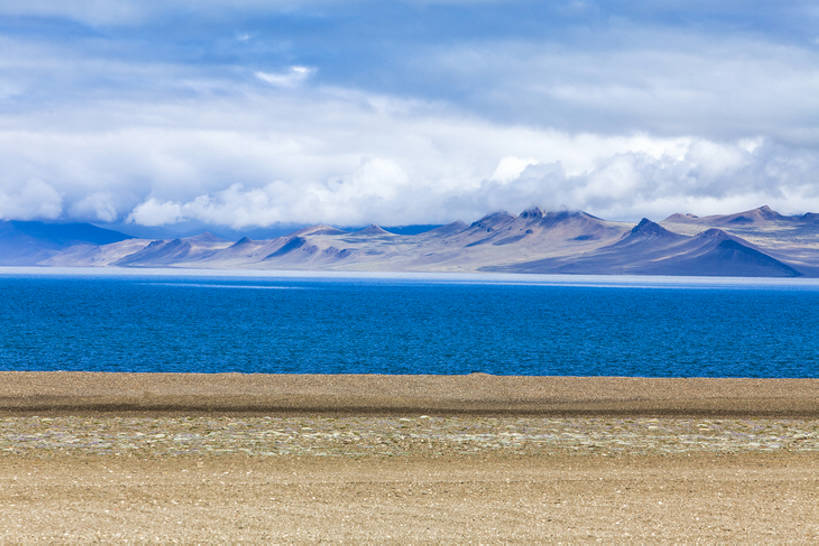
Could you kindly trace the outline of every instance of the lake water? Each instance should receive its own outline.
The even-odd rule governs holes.
[[[819,377],[819,282],[812,280],[714,279],[490,275],[325,275],[132,270],[112,271],[9,269],[0,270],[0,369],[181,372],[460,374],[475,372],[502,374],[594,376]]]

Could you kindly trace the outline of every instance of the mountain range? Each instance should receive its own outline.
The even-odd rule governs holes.
[[[637,224],[605,220],[581,211],[548,212],[534,206],[516,216],[503,211],[492,213],[470,224],[461,222],[391,231],[375,225],[351,230],[328,225],[314,225],[271,239],[253,240],[245,236],[235,242],[207,233],[180,239],[143,239],[91,225],[11,221],[0,222],[0,265],[156,267],[180,267],[229,269],[470,272],[483,271],[526,273],[750,276],[819,276],[819,213],[785,216],[766,206],[734,214],[699,217],[689,214],[674,214],[658,223],[644,218]]]

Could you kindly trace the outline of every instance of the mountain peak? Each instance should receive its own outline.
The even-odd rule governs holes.
[[[516,218],[506,211],[498,211],[487,215],[471,224],[470,227],[482,229],[486,231],[493,231],[498,227],[515,219]]]
[[[546,214],[544,210],[537,206],[533,206],[521,212],[519,216],[520,218],[529,219],[539,219],[543,218]]]
[[[546,213],[542,216],[541,224],[548,226],[555,225],[568,220],[594,221],[596,222],[600,220],[600,219],[583,211],[575,211],[564,210],[560,211],[554,211]]]
[[[252,243],[253,242],[248,236],[244,236],[241,238],[232,245],[231,246],[232,248],[236,248],[240,247],[245,246]]]
[[[662,221],[667,222],[687,222],[699,220],[699,216],[689,213],[674,213],[669,216]]]
[[[644,217],[630,232],[631,235],[650,236],[656,237],[668,235],[673,233],[656,223]]]
[[[760,222],[779,220],[786,219],[780,214],[766,205],[746,211],[718,218],[721,218],[720,224],[732,225],[753,224]]]
[[[729,234],[722,230],[717,228],[712,228],[697,234],[696,237],[702,239],[716,239],[716,240],[733,239]]]
[[[756,209],[763,218],[772,220],[781,219],[782,215],[778,212],[772,209],[768,205],[764,205]]]
[[[353,232],[353,234],[358,235],[387,235],[392,234],[376,224],[370,224],[362,228]]]
[[[636,244],[642,245],[649,242],[653,243],[670,244],[687,238],[683,235],[672,232],[666,229],[660,225],[644,217],[640,222],[629,231],[624,234],[620,240],[614,244],[618,247],[629,246]]]
[[[291,236],[314,235],[337,235],[346,233],[347,232],[332,226],[323,224],[319,224],[306,227],[291,234]]]

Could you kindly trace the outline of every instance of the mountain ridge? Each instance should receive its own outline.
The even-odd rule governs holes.
[[[113,240],[99,244],[85,240],[72,245],[68,234],[58,234],[39,245],[25,239],[14,252],[2,253],[3,245],[14,245],[0,233],[0,265],[232,268],[263,269],[315,269],[369,271],[497,271],[524,273],[709,275],[766,276],[819,276],[819,216],[815,212],[787,217],[765,206],[739,213],[698,217],[691,214],[674,214],[657,223],[645,217],[636,224],[606,220],[583,211],[548,211],[539,207],[529,207],[516,216],[506,211],[492,212],[471,223],[458,221],[417,231],[408,228],[403,235],[373,224],[356,229],[316,224],[273,239],[253,240],[245,235],[234,242],[208,233],[173,239],[138,239],[90,225],[87,232]],[[40,229],[45,233],[60,232],[60,224]]]

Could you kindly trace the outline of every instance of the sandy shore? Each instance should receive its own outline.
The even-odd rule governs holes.
[[[579,542],[816,543],[819,539],[819,380],[561,378],[382,376],[307,376],[43,373],[0,373],[0,542],[206,542],[498,543]]]

